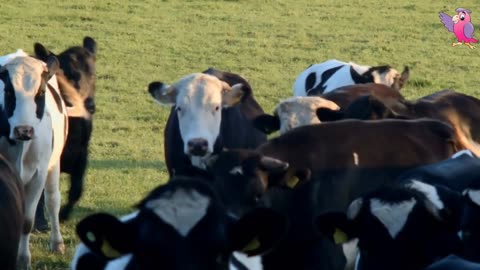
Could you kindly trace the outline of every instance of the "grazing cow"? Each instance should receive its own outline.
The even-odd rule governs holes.
[[[154,189],[138,206],[138,211],[122,220],[105,213],[94,214],[83,219],[77,226],[77,232],[82,242],[77,249],[71,265],[72,269],[216,269],[236,269],[228,265],[228,259],[235,250],[250,256],[268,252],[284,234],[287,224],[283,216],[270,209],[264,208],[256,208],[240,218],[233,217],[226,210],[215,192],[206,182],[194,178],[176,177],[167,184]]]
[[[151,82],[148,88],[149,92],[158,103],[165,105],[173,105],[164,131],[165,141],[165,160],[170,175],[191,174],[192,169],[205,169],[205,162],[212,153],[219,152],[223,147],[232,148],[244,148],[251,149],[266,141],[266,135],[257,130],[253,126],[252,119],[264,112],[255,100],[250,86],[246,80],[235,74],[220,71],[213,69],[209,69],[201,73],[196,73],[185,76],[173,85],[167,85],[160,82]]]
[[[58,215],[60,207],[59,177],[60,171],[60,157],[67,137],[68,127],[66,107],[59,90],[55,74],[59,66],[58,60],[54,57],[49,57],[46,63],[31,57],[19,49],[16,53],[0,58],[0,98],[2,125],[2,136],[0,140],[0,152],[13,164],[25,187],[25,222],[19,246],[19,261],[18,268],[23,269],[28,268],[30,264],[29,238],[33,223],[37,205],[44,187],[46,203],[52,225],[50,247],[53,252],[64,253],[65,248],[60,230]],[[83,104],[72,104],[72,108]],[[76,101],[75,97],[67,100]],[[63,93],[68,95],[75,91]]]
[[[0,264],[2,269],[9,270],[17,270],[16,266],[20,237],[22,232],[24,213],[24,207],[23,203],[24,199],[24,191],[22,183],[18,175],[11,164],[2,156],[0,156],[0,192],[1,196],[0,203],[0,208],[2,213],[0,216],[0,242],[2,243],[0,246]]]
[[[349,239],[358,238],[358,245],[360,253],[355,266],[357,270],[378,270],[382,269],[399,270],[407,269],[412,270],[422,270],[439,258],[459,252],[461,248],[461,242],[457,234],[457,227],[451,225],[452,213],[456,211],[450,209],[449,201],[454,195],[447,188],[435,187],[415,180],[411,185],[384,186],[355,200],[350,204],[347,213],[334,211],[320,215],[315,221],[315,225],[321,233],[337,243],[341,243]]]
[[[408,79],[409,75],[409,69],[407,66],[401,74],[389,66],[368,66],[360,65],[350,62],[348,63],[332,59],[319,64],[315,64],[311,65],[298,76],[293,86],[293,96],[319,95],[327,93],[341,87],[355,84],[372,83],[379,83],[384,84],[397,90],[401,89]]]
[[[292,190],[281,188],[276,193],[270,189],[263,197],[262,202],[289,217],[291,223],[286,239],[282,241],[276,249],[263,257],[264,269],[278,269],[283,266],[287,269],[311,269],[314,265],[327,269],[343,269],[349,258],[346,253],[348,246],[344,247],[344,255],[340,247],[336,247],[321,237],[316,236],[309,226],[318,212],[334,209],[339,211],[346,210],[350,201],[359,196],[391,181],[407,170],[419,165],[433,163],[450,157],[455,151],[454,131],[447,125],[437,120],[421,120],[409,121],[401,120],[379,121],[365,121],[352,120],[299,127],[267,142],[256,149],[263,155],[289,163],[286,172],[267,174],[269,186],[283,185],[296,188]],[[375,150],[370,145],[376,145]]]
[[[88,149],[93,127],[93,115],[95,112],[95,103],[96,59],[97,47],[95,39],[88,37],[83,38],[83,46],[74,46],[57,55],[46,49],[42,44],[38,43],[34,46],[36,57],[45,62],[51,55],[58,57],[60,64],[60,70],[56,73],[61,91],[74,87],[84,104],[84,107],[78,108],[71,107],[71,103],[67,101],[67,107],[69,127],[67,140],[61,158],[61,171],[70,175],[70,188],[68,196],[68,202],[62,208],[60,212],[60,220],[67,220],[69,217],[74,206],[81,196],[83,189],[84,176],[86,171],[88,159]],[[44,205],[43,195],[40,200],[35,221],[35,229],[42,232],[48,228],[48,224],[45,218],[43,205]]]
[[[330,121],[349,118],[364,119],[382,119],[387,118],[412,119],[426,117],[445,121],[453,126],[458,140],[463,149],[469,149],[478,157],[480,157],[480,127],[475,124],[480,122],[480,100],[474,97],[450,90],[443,90],[412,102],[402,99],[394,99],[382,100],[372,96],[367,96],[359,98],[349,106],[343,110],[333,111],[326,109],[321,109],[317,111],[319,117],[321,121]]]
[[[273,115],[266,114],[260,115],[254,119],[254,124],[256,128],[267,134],[280,130],[280,135],[296,127],[320,123],[320,122],[315,112],[320,108],[327,108],[333,110],[338,110],[339,106],[333,102],[320,97],[291,97],[281,101],[276,107]]]
[[[455,255],[450,255],[434,263],[425,269],[426,270],[480,270],[480,264],[468,261],[461,258]]]

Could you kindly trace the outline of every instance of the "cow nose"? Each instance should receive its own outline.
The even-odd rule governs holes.
[[[204,156],[207,152],[208,147],[208,143],[207,140],[199,138],[195,138],[190,140],[189,140],[187,144],[189,153],[194,156]]]
[[[22,126],[16,126],[14,129],[14,138],[18,140],[22,140],[24,141],[32,139],[34,132],[34,130],[32,126],[24,125],[20,125]]]

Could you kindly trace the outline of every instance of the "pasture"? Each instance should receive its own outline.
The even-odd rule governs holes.
[[[7,54],[21,47],[28,53],[33,53],[33,42],[40,42],[53,51],[58,53],[70,46],[80,44],[85,34],[92,37],[98,42],[96,111],[90,159],[84,194],[71,219],[63,224],[62,231],[67,249],[65,256],[50,255],[48,251],[48,234],[34,234],[31,239],[33,269],[67,269],[75,247],[78,241],[74,231],[77,222],[91,212],[106,211],[119,215],[130,212],[133,206],[152,188],[167,181],[167,173],[163,158],[163,130],[170,108],[157,106],[147,92],[147,85],[154,80],[172,82],[187,74],[213,67],[241,74],[251,83],[255,96],[266,112],[270,112],[279,100],[292,95],[292,85],[297,75],[310,64],[334,58],[369,65],[389,64],[401,71],[406,64],[410,67],[410,80],[402,91],[411,99],[446,88],[480,97],[480,47],[472,50],[465,46],[451,47],[455,36],[446,30],[439,20],[438,12],[443,11],[451,15],[458,6],[446,1],[409,1],[343,0],[307,1],[303,0],[157,1],[92,1],[88,0],[46,1],[33,0],[25,1],[4,0],[0,5],[0,55]],[[480,6],[472,0],[462,1],[462,7],[472,9],[472,23],[480,29]],[[61,184],[63,199],[69,182],[64,180]],[[473,37],[480,38],[478,29]]]

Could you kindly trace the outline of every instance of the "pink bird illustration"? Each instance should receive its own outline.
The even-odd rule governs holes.
[[[470,49],[476,48],[470,43],[478,43],[477,39],[473,38],[474,27],[471,21],[471,16],[470,18],[471,11],[467,9],[462,8],[457,8],[455,11],[458,13],[452,17],[442,12],[439,13],[439,17],[442,22],[449,32],[453,32],[457,38],[457,42],[453,42],[452,46],[462,45],[463,41]]]

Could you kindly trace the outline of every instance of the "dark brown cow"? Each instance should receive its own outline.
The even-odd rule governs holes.
[[[427,118],[437,119],[449,123],[454,127],[455,133],[461,149],[468,149],[474,153],[477,157],[480,156],[480,127],[475,123],[480,123],[480,100],[471,96],[447,89],[421,98],[415,101],[408,101],[404,99],[379,99],[374,96],[366,96],[358,99],[345,109],[338,111],[333,111],[326,109],[322,109],[317,111],[318,116],[322,122],[349,118],[362,119],[373,119],[396,118],[404,119]]]

